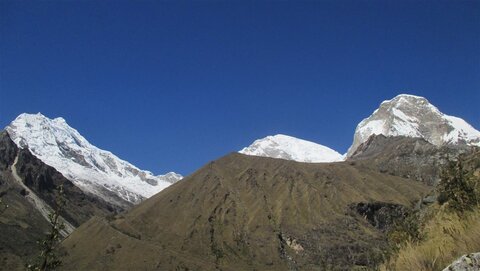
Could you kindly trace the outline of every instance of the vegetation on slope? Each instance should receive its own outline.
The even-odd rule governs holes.
[[[385,270],[420,270],[431,271],[442,270],[458,257],[465,254],[480,251],[480,208],[479,204],[480,194],[480,151],[449,164],[442,175],[442,179],[437,188],[438,202],[421,211],[417,219],[411,223],[422,225],[417,239],[407,235],[402,239],[396,241],[401,242],[398,253],[380,269]]]

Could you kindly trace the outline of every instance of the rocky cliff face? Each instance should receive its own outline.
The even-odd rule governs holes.
[[[480,270],[480,252],[476,252],[478,253],[472,253],[461,256],[460,258],[456,260],[450,265],[444,269],[442,270],[445,271],[476,271]]]
[[[38,206],[32,199],[31,192],[51,209],[55,200],[55,188],[62,184],[65,192],[66,204],[61,214],[67,222],[75,227],[85,222],[94,215],[105,216],[110,216],[133,205],[119,198],[117,204],[112,204],[104,201],[94,195],[85,193],[53,168],[47,165],[30,153],[29,149],[19,149],[4,130],[0,135],[0,199],[2,203],[0,207],[0,269],[4,266],[8,270],[24,270],[24,264],[38,253],[39,248],[37,242],[44,238],[44,233],[49,230],[49,225],[42,210],[43,206]],[[20,183],[14,177],[20,178]]]
[[[403,136],[413,138],[421,138],[430,143],[436,146],[453,145],[471,145],[480,146],[480,132],[476,130],[462,119],[444,114],[431,104],[425,98],[417,96],[403,94],[397,96],[391,100],[382,102],[379,108],[373,112],[373,114],[359,123],[355,131],[353,144],[348,151],[347,157],[352,156],[360,145],[366,141],[373,135],[398,136]]]
[[[451,160],[455,160],[460,154],[473,152],[478,147],[465,145],[449,145],[437,146],[426,141],[420,138],[412,138],[403,136],[387,137],[383,135],[372,135],[368,140],[358,146],[355,152],[351,154],[347,161],[360,164],[369,167],[374,168],[384,173],[411,179],[419,181],[429,185],[434,185],[438,183],[443,167]]]

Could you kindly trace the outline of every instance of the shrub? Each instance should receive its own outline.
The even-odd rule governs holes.
[[[469,210],[472,210],[473,207],[477,205],[478,200],[475,191],[475,187],[474,178],[463,169],[463,164],[461,160],[450,163],[442,173],[441,180],[437,187],[438,197],[438,201],[441,205],[446,204],[448,209],[459,213]]]
[[[63,187],[61,184],[57,189],[57,193],[55,199],[55,209],[48,215],[51,228],[44,240],[39,242],[41,249],[41,251],[37,261],[37,263],[27,265],[27,270],[32,271],[41,271],[54,270],[62,264],[56,253],[57,246],[60,240],[60,234],[63,229],[64,231],[65,225],[61,220],[60,215],[65,205],[66,200],[65,200]]]

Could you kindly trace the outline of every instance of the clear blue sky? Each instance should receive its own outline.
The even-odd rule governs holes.
[[[408,93],[424,96],[445,113],[461,117],[478,129],[480,125],[480,1],[311,1],[307,2],[217,1],[0,1],[0,126],[4,127],[19,114],[41,112],[51,118],[62,116],[92,143],[157,174],[172,170],[184,174],[189,174],[207,162],[248,145],[254,140],[272,134],[282,133],[313,141],[330,147],[342,153],[350,146],[356,125],[378,107],[379,103],[400,93]]]

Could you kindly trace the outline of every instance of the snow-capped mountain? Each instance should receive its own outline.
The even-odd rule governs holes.
[[[390,100],[385,101],[381,103],[379,108],[373,112],[373,114],[359,123],[355,131],[353,145],[348,149],[347,157],[353,154],[359,145],[366,141],[373,134],[377,135],[382,134],[386,136],[401,136],[422,138],[431,143],[438,146],[447,145],[463,144],[480,146],[480,132],[475,129],[461,118],[447,115],[442,113],[425,98],[418,96],[405,94],[401,94]]]
[[[28,148],[31,153],[48,165],[54,168],[85,192],[99,196],[109,202],[112,202],[112,194],[128,202],[137,203],[143,199],[151,196],[182,178],[182,176],[173,172],[158,176],[154,176],[151,172],[142,170],[116,156],[110,152],[98,148],[89,143],[78,131],[68,125],[63,118],[50,119],[39,113],[37,114],[22,114],[5,128],[11,138],[19,148]]]
[[[292,160],[300,162],[308,162],[312,163],[343,161],[343,155],[325,146],[308,141],[285,135],[279,134],[278,135],[270,136],[254,141],[251,145],[239,151],[239,153],[250,155],[284,159],[288,160]]]

